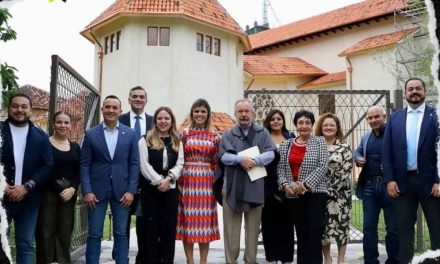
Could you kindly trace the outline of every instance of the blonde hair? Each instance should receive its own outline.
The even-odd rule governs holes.
[[[151,131],[150,130],[146,136],[146,138],[147,146],[151,148],[151,149],[158,150],[163,149],[165,146],[163,140],[159,137],[157,127],[156,128],[157,122],[157,117],[160,112],[163,111],[167,112],[170,115],[171,119],[171,127],[169,131],[169,134],[171,138],[172,145],[172,149],[178,153],[179,149],[180,140],[177,134],[176,124],[175,117],[172,111],[169,107],[162,106],[157,109],[154,114],[153,119],[154,125]]]

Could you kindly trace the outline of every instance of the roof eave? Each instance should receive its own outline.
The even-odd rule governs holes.
[[[377,16],[350,22],[350,23],[345,24],[334,27],[324,29],[319,31],[311,32],[308,33],[303,35],[292,37],[294,38],[288,38],[271,43],[260,46],[252,47],[251,51],[250,52],[259,50],[272,47],[273,46],[280,45],[286,42],[293,41],[297,40],[298,39],[310,37],[318,34],[322,34],[326,32],[335,30],[359,23],[366,22],[364,21],[369,21],[388,16],[392,14],[394,14],[394,10],[391,12],[385,13]]]
[[[316,84],[316,85],[306,83],[296,87],[299,89],[307,89],[318,88],[322,88],[326,86],[341,84],[346,84],[346,80],[336,80],[338,81],[333,81],[325,83],[320,84]]]
[[[251,50],[251,45],[248,36],[244,31],[240,33],[235,31],[224,28],[214,24],[203,21],[194,17],[189,16],[185,14],[177,13],[137,13],[119,12],[95,24],[90,25],[80,32],[80,34],[94,44],[95,42],[90,32],[107,25],[107,24],[123,17],[128,17],[128,16],[132,17],[136,16],[137,17],[149,16],[162,17],[179,17],[207,25],[215,28],[232,34],[238,36],[244,45],[245,52],[246,52]]]

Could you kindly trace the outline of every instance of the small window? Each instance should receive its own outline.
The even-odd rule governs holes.
[[[116,50],[119,50],[120,40],[121,35],[121,31],[118,31],[116,35]]]
[[[205,45],[205,52],[211,54],[212,52],[212,37],[208,36],[206,36]]]
[[[204,38],[203,34],[197,33],[197,51],[199,51],[203,52],[203,38]]]
[[[148,27],[147,41],[147,45],[150,46],[157,46],[158,44],[158,28],[156,27]]]
[[[107,37],[109,36],[105,37],[104,50],[104,54],[108,54],[109,44],[109,37]]]
[[[219,56],[220,56],[220,47],[221,47],[220,43],[220,39],[216,38],[215,37],[213,43],[214,55]]]
[[[110,52],[113,52],[115,44],[115,34],[111,34],[110,41]]]
[[[170,28],[168,27],[161,27],[160,30],[160,46],[169,46],[170,44]]]

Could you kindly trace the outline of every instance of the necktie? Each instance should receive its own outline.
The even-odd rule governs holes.
[[[141,132],[140,119],[141,117],[137,115],[136,117],[135,115],[135,124],[134,128],[135,132],[139,139],[140,137],[141,139]]]
[[[407,136],[407,165],[408,167],[412,167],[416,162],[417,146],[417,136],[418,128],[419,112],[416,110],[412,110],[410,115],[406,116],[410,119],[408,123]]]

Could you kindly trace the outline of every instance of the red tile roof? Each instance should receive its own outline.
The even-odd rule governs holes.
[[[405,37],[414,32],[419,28],[412,28],[414,29],[409,29],[391,33],[385,34],[380,35],[367,38],[358,42],[352,46],[337,55],[343,57],[351,55],[351,54],[380,47],[383,47],[395,44]]]
[[[269,30],[248,36],[253,49],[256,49],[295,39],[314,34],[331,30],[342,26],[349,25],[376,18],[393,13],[395,9],[399,9],[407,7],[407,4],[405,0],[368,0],[338,9],[319,15],[295,22]]]
[[[219,134],[223,135],[224,133],[235,125],[235,123],[234,119],[227,114],[222,112],[212,112],[211,123],[211,127],[219,132]],[[188,115],[178,129],[181,131],[186,128],[190,126],[190,120]]]
[[[20,87],[19,86],[19,91],[27,95],[31,98],[32,102],[32,108],[34,109],[49,110],[50,93],[46,91],[28,84],[27,84]]]
[[[341,72],[331,73],[317,78],[313,80],[298,86],[298,88],[314,88],[330,84],[343,83],[345,83],[346,79],[346,73],[347,72],[343,71]]]
[[[250,55],[245,55],[243,60],[244,66],[244,70],[249,73],[253,75],[287,75],[310,76],[323,75],[327,73],[315,66],[299,58],[293,57],[280,57],[272,56]]]
[[[249,45],[247,37],[245,33],[235,20],[233,19],[217,0],[116,0],[115,2],[89,24],[81,33],[84,36],[93,42],[92,36],[88,33],[89,30],[100,26],[104,23],[121,16],[128,16],[139,15],[137,16],[150,15],[183,16],[212,25],[242,36],[247,45]]]

